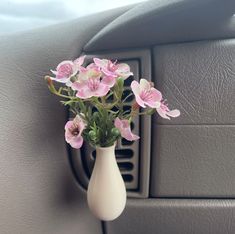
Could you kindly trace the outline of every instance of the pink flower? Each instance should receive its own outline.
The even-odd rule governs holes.
[[[76,69],[80,69],[84,62],[86,56],[84,56],[86,55],[82,56],[74,60],[73,64],[74,62],[74,65],[78,68]]]
[[[79,70],[80,71],[77,77],[77,82],[78,82],[82,83],[80,82],[86,81],[90,78],[101,78],[102,73],[101,72],[99,68],[93,63],[89,64],[86,68],[81,66]]]
[[[74,61],[68,60],[62,62],[57,66],[56,71],[51,70],[51,72],[57,77],[51,77],[51,79],[61,83],[65,83],[67,86],[71,86],[72,83],[71,83],[70,79],[71,77],[76,75],[76,74],[79,70],[84,61],[85,56],[82,56],[80,57]]]
[[[99,77],[91,77],[86,80],[81,82],[76,82],[72,84],[72,89],[77,91],[76,96],[82,99],[86,99],[94,96],[96,97],[100,97],[104,96],[109,92],[110,88],[110,87],[102,82]]]
[[[81,68],[77,78],[77,81],[73,83],[71,87],[72,87],[73,90],[77,91],[76,96],[82,99],[86,99],[94,96],[96,97],[100,97],[104,96],[109,92],[110,88],[101,78],[102,74],[99,68],[93,63],[89,65],[86,68],[82,67]]]
[[[130,73],[130,69],[129,65],[125,64],[126,63],[116,64],[116,62],[112,63],[112,61],[105,59],[93,58],[95,59],[93,59],[96,66],[100,68],[100,69],[104,74],[103,78],[103,82],[110,86],[112,88],[116,81],[116,78],[121,77],[124,79],[128,78],[130,76],[134,74],[131,71]]]
[[[66,142],[70,144],[72,147],[77,149],[81,148],[81,147],[83,143],[83,138],[81,135],[86,126],[82,119],[78,116],[76,116],[72,121],[68,121],[65,126],[65,138]]]
[[[155,107],[159,104],[156,104],[161,102],[162,96],[161,92],[154,88],[150,82],[149,82],[145,79],[141,79],[139,84],[137,81],[132,81],[131,86],[131,88],[135,96],[136,100],[136,101],[141,107],[145,108],[146,106],[146,105],[152,108],[157,108]]]
[[[170,119],[170,117],[176,117],[180,116],[180,111],[178,109],[170,110],[169,109],[167,105],[163,100],[159,105],[158,103],[158,107],[156,109],[158,113],[161,117],[166,119]]]
[[[130,126],[129,121],[125,119],[123,120],[122,120],[117,117],[115,120],[114,124],[116,128],[120,131],[122,137],[129,141],[131,141],[138,140],[140,137],[132,133],[131,130]]]

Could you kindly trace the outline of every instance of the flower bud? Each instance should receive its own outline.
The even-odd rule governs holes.
[[[45,76],[45,79],[47,83],[49,89],[51,93],[56,93],[56,90],[53,84],[53,82],[49,76]]]
[[[72,76],[70,79],[70,80],[73,84],[76,80],[77,82],[77,77],[76,76]]]
[[[95,140],[96,139],[96,135],[95,131],[91,130],[92,131],[88,131],[90,132],[88,133],[91,140]]]
[[[49,87],[50,86],[53,84],[53,83],[50,77],[51,76],[45,76],[45,79]]]
[[[116,128],[112,128],[111,131],[112,135],[115,136],[115,137],[120,135],[120,131]]]
[[[95,120],[99,118],[99,113],[97,111],[93,113],[93,117]]]

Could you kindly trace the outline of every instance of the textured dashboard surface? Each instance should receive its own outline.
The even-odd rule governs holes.
[[[154,50],[154,68],[155,72],[154,79],[158,87],[165,95],[170,102],[174,100],[176,106],[180,109],[182,115],[178,118],[168,121],[161,118],[155,119],[157,123],[162,124],[223,124],[235,124],[235,108],[233,108],[235,101],[235,97],[234,93],[235,89],[235,39],[230,39],[226,40],[221,40],[185,43],[175,44],[163,46],[156,46]]]
[[[122,233],[129,234],[144,234],[142,233],[151,234],[233,234],[235,229],[235,200],[194,200],[186,199],[188,200],[180,199],[151,199],[140,202],[136,199],[128,202],[128,207],[121,216],[120,218],[113,222],[107,223],[107,229],[109,234],[118,234]]]
[[[226,38],[235,37],[235,17],[232,17],[235,11],[235,0],[151,0],[138,5],[121,15],[105,27],[98,33],[86,44],[85,51],[115,49],[137,47],[142,47],[159,44],[211,39]]]
[[[154,78],[159,89],[163,92],[165,96],[171,104],[170,108],[175,107],[181,110],[181,116],[171,121],[164,120],[159,118],[153,118],[152,159],[152,174],[151,195],[155,197],[235,197],[235,173],[234,169],[235,165],[235,110],[234,106],[235,100],[235,39],[227,40],[175,44],[163,46],[157,46],[154,51],[154,66],[155,73]]]

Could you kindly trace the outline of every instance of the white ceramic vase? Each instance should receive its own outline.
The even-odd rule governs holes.
[[[126,190],[125,185],[116,161],[115,154],[115,145],[109,147],[96,147],[96,158],[95,163],[91,177],[88,187],[87,196],[88,204],[90,209],[95,216],[101,220],[110,221],[116,219],[123,211],[125,207],[126,203]]]

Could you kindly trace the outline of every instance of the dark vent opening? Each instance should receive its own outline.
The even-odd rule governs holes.
[[[129,87],[130,87],[131,83],[134,79],[134,77],[132,76],[128,77],[124,82],[124,86]]]
[[[115,112],[119,110],[116,106],[112,108],[112,111],[116,111]]]
[[[117,160],[119,157],[120,159],[123,158],[132,158],[134,154],[133,150],[129,149],[118,149],[116,150],[115,151],[116,156]]]
[[[110,96],[109,96],[107,100],[109,101],[107,102],[113,102],[114,98],[114,96],[112,95]]]
[[[124,90],[123,95],[123,100],[125,98],[133,92],[129,89],[125,89],[127,90]],[[126,99],[126,102],[130,102],[134,99],[134,95],[131,96]]]
[[[92,156],[95,160],[96,156],[96,150],[92,151]]]
[[[129,105],[125,105],[123,108],[124,112],[127,111],[129,111],[130,113],[131,109],[131,106]]]
[[[134,128],[134,123],[132,121],[130,125],[131,126],[131,130],[135,129]]]
[[[92,107],[92,113],[97,112],[98,111],[96,107]]]
[[[122,175],[124,181],[127,182],[132,182],[133,180],[133,176],[129,174],[126,174]]]
[[[133,164],[129,162],[118,162],[118,164],[120,171],[129,171],[133,169]]]
[[[129,149],[116,149],[115,151],[116,157],[117,159],[121,159],[123,158],[127,159],[128,158],[132,158],[134,154],[133,150]],[[96,150],[92,151],[92,156],[95,160],[96,156],[96,151],[94,151]]]
[[[133,141],[129,141],[123,138],[122,139],[122,145],[128,145],[128,146],[133,144],[135,142]]]

